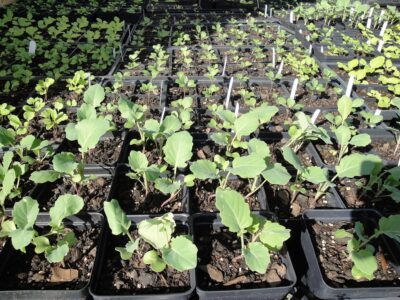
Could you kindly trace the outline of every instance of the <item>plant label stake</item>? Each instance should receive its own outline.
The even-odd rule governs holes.
[[[321,50],[320,48],[321,53],[324,53],[324,47],[325,46],[321,45]]]
[[[294,23],[294,15],[293,11],[290,11],[289,19],[290,23]]]
[[[113,47],[113,57],[115,60],[116,54],[115,47]]]
[[[277,74],[278,72],[278,74],[282,74],[284,61],[282,60],[281,60],[278,70]]]
[[[35,54],[37,45],[35,41],[33,40],[32,40],[29,42],[28,53],[32,55],[33,54]]]
[[[270,8],[270,17],[274,16],[273,15],[273,8]]]
[[[384,40],[380,40],[378,46],[377,51],[380,53],[382,50],[384,44]]]
[[[312,53],[313,47],[311,43],[309,46],[309,55],[313,54]]]
[[[368,17],[371,18],[373,13],[374,9],[372,6],[371,9],[370,9]]]
[[[366,28],[369,29],[371,28],[372,20],[373,19],[369,18],[367,20]]]
[[[234,78],[232,76],[230,79],[227,95],[225,104],[225,108],[228,109],[229,107],[229,103],[232,89],[233,85]]]
[[[235,113],[236,119],[238,117],[239,113],[239,103],[237,100],[235,108]]]
[[[225,76],[227,61],[227,56],[224,56],[224,63],[223,67],[222,76]]]
[[[257,0],[257,8],[259,9],[260,8],[259,1],[260,0]]]
[[[307,35],[306,38],[307,41],[310,41],[310,35]]]
[[[302,29],[299,29],[299,33],[302,34],[303,33]]]
[[[124,61],[124,59],[122,51],[122,45],[120,42],[120,50],[121,60]]]
[[[290,95],[290,99],[294,100],[295,98],[296,93],[299,80],[297,79],[299,78],[295,78],[293,82],[293,83]]]
[[[165,114],[166,108],[164,105],[160,119],[160,122],[158,123],[162,124]]]
[[[379,34],[380,37],[383,37],[385,32],[388,25],[388,21],[385,21],[383,25]]]
[[[91,84],[91,73],[89,72],[87,73],[88,77],[88,85],[90,88]]]
[[[385,9],[381,10],[380,15],[378,21],[379,25],[381,23],[383,19],[383,15],[385,14],[385,10],[383,10]]]
[[[268,9],[268,5],[265,5],[264,14],[265,19],[267,16]]]
[[[399,157],[398,166],[400,166],[400,159]]]
[[[349,21],[352,21],[352,16],[354,12],[354,7],[352,7],[350,8]]]
[[[380,109],[376,109],[376,110],[374,114],[375,116],[379,116],[381,114],[381,110]]]
[[[276,54],[275,47],[273,47],[272,50],[272,67],[275,68],[276,66]]]
[[[163,87],[164,81],[161,81],[160,90],[160,98],[159,96],[160,106],[161,104],[163,91]]]
[[[316,110],[315,110],[312,116],[311,121],[312,124],[316,124],[315,123],[321,111],[322,110],[318,109]]]
[[[354,82],[354,75],[350,75],[349,80],[347,86],[345,95],[348,97],[352,96],[351,95],[352,90]]]

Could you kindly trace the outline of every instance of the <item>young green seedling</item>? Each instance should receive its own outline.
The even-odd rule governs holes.
[[[171,114],[175,116],[179,119],[182,124],[182,129],[187,130],[191,128],[191,127],[194,123],[195,122],[190,119],[192,119],[193,109],[192,110],[193,104],[193,98],[191,97],[184,97],[186,98],[179,99],[172,102],[171,103],[171,107],[176,109],[177,110],[173,110]]]
[[[180,272],[196,268],[197,262],[197,254],[198,250],[188,235],[180,235],[173,237],[176,228],[176,224],[171,212],[162,216],[144,220],[136,224],[138,236],[135,240],[132,236],[131,231],[132,223],[120,207],[117,200],[114,199],[109,202],[104,202],[104,208],[110,229],[113,235],[121,235],[126,236],[129,240],[124,247],[117,247],[115,248],[120,254],[122,260],[131,260],[135,252],[141,257],[144,264],[148,264],[153,272],[162,272],[168,266]],[[143,244],[147,244],[153,248],[145,253],[142,252]]]
[[[382,236],[385,236],[398,242],[400,242],[400,215],[392,215],[388,217],[380,217],[378,227],[371,236],[365,233],[364,225],[359,221],[355,223],[354,229],[354,233],[344,229],[340,229],[335,232],[335,239],[347,239],[347,253],[353,264],[352,271],[352,276],[357,280],[361,280],[365,279],[372,280],[375,278],[374,272],[378,270],[378,263],[375,255],[377,250],[372,242]]]
[[[275,222],[272,222],[259,215],[251,214],[249,206],[241,195],[235,191],[218,188],[216,194],[216,206],[220,212],[221,221],[223,225],[227,227],[229,231],[236,234],[240,240],[242,254],[235,259],[244,259],[246,264],[251,271],[263,274],[266,272],[270,263],[270,251],[278,251],[283,247],[283,243],[290,237],[290,230]]]

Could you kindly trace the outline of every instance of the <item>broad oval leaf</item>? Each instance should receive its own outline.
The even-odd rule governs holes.
[[[392,215],[388,217],[384,217],[380,218],[379,223],[379,232],[380,232],[397,241],[398,242],[400,242],[400,215]]]
[[[240,176],[242,178],[254,178],[261,174],[262,171],[266,169],[266,165],[264,159],[256,154],[249,154],[251,155],[239,157],[234,159],[232,163],[232,169],[230,170],[232,174]]]
[[[196,160],[190,167],[190,169],[194,176],[199,179],[203,180],[210,179],[214,179],[218,178],[218,171],[215,163],[208,160]]]
[[[185,131],[181,132],[175,133],[168,138],[164,147],[163,146],[163,150],[165,154],[165,161],[169,164],[175,168],[185,168],[187,164],[187,161],[191,159],[192,155],[193,139],[189,132]]]
[[[138,225],[138,230],[139,234],[142,239],[150,244],[156,249],[160,249],[167,246],[175,229],[175,222],[172,213],[168,213],[163,216],[145,220],[141,221]]]
[[[19,229],[27,229],[32,228],[35,223],[39,212],[39,206],[38,202],[30,197],[25,197],[16,203],[13,208],[12,214],[14,222]]]
[[[229,231],[237,233],[244,230],[248,227],[252,225],[253,220],[251,216],[249,205],[245,201],[241,194],[235,191],[231,190],[226,190],[218,188],[216,192],[216,206],[220,213],[221,220],[223,224],[229,228]]]
[[[279,163],[273,163],[275,164],[268,165],[266,169],[261,173],[264,179],[268,181],[271,184],[282,185],[286,185],[289,181],[291,179],[291,175],[288,172],[285,167],[284,167]]]
[[[244,250],[244,256],[246,264],[249,268],[251,270],[258,273],[263,274],[267,271],[268,266],[270,262],[269,249],[259,242],[252,242],[247,244],[247,246]]]
[[[11,237],[11,241],[14,249],[19,250],[23,252],[25,252],[25,247],[29,245],[34,237],[35,233],[35,230],[31,229],[17,229],[11,232],[10,232],[9,236]]]
[[[381,164],[381,160],[378,156],[370,154],[363,154],[355,153],[346,156],[342,158],[339,164],[336,168],[337,175],[341,178],[345,177],[350,178],[358,176],[368,175],[372,172],[374,168]]]
[[[93,85],[92,85],[85,91],[84,96],[84,102],[93,106],[94,107],[98,107],[104,99],[105,97],[105,92],[103,87],[99,84],[95,84]]]
[[[261,232],[260,237],[261,242],[265,244],[271,249],[276,250],[280,250],[282,247],[284,242],[290,238],[290,229],[288,229],[282,225],[278,223],[269,221],[266,221]]]
[[[258,118],[255,118],[253,113],[249,112],[240,116],[240,117],[235,120],[234,125],[234,129],[233,127],[234,132],[238,137],[247,136],[256,131],[260,124]]]
[[[270,150],[268,146],[265,142],[255,138],[252,138],[248,143],[248,148],[249,154],[255,154],[264,159],[265,160],[270,157]]]
[[[54,248],[49,251],[46,252],[46,256],[47,260],[51,263],[57,263],[63,261],[64,257],[68,254],[69,250],[68,244],[65,243],[61,245],[58,245]]]
[[[130,166],[132,170],[137,171],[147,168],[148,164],[148,160],[145,154],[139,151],[134,151],[132,150],[129,154],[128,163],[129,161],[129,166]]]
[[[62,175],[58,172],[53,170],[45,170],[41,171],[37,171],[33,172],[30,176],[30,180],[37,184],[40,184],[48,182],[53,182],[60,178],[61,178]]]
[[[75,127],[76,134],[77,140],[80,146],[80,152],[86,152],[90,149],[95,148],[100,139],[110,128],[109,121],[105,119],[86,119],[77,123]]]
[[[161,250],[162,256],[166,263],[172,267],[180,272],[187,270],[194,269],[197,265],[197,255],[198,249],[190,239],[189,237],[185,236],[179,236],[172,239],[169,247],[164,248]]]
[[[166,264],[162,258],[158,255],[157,251],[153,250],[149,250],[151,251],[146,252],[143,257],[143,261],[145,264],[149,264],[151,268],[154,272],[161,272],[165,269],[166,265]]]
[[[62,220],[68,217],[76,214],[81,211],[84,205],[83,199],[79,196],[70,194],[66,194],[61,196],[55,201],[54,206],[50,209],[49,213],[51,218],[51,223],[50,221],[51,226],[57,227],[61,225]]]
[[[106,215],[109,226],[112,232],[112,234],[116,235],[125,234],[129,232],[129,228],[131,227],[131,222],[127,217],[125,213],[121,208],[117,200],[113,199],[112,200],[108,202],[109,201],[104,202],[104,207],[105,215]]]
[[[56,154],[53,159],[53,167],[55,171],[62,173],[72,174],[77,168],[79,163],[75,162],[75,157],[73,153],[67,152],[61,152],[63,153]]]

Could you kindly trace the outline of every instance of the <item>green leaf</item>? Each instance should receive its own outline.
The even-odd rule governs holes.
[[[110,128],[109,121],[105,119],[86,119],[77,123],[75,127],[76,134],[77,140],[81,148],[79,150],[82,152],[86,152],[90,149],[95,148],[100,139]]]
[[[37,184],[40,184],[48,182],[54,182],[58,179],[62,177],[62,173],[61,175],[59,172],[52,170],[45,170],[43,171],[37,171],[33,172],[30,176],[30,180]]]
[[[256,154],[249,154],[251,155],[239,157],[234,159],[232,163],[232,167],[231,172],[232,174],[240,176],[242,178],[254,178],[261,174],[262,171],[266,169],[266,165],[264,159]]]
[[[14,145],[15,141],[15,137],[13,133],[4,128],[0,126],[0,146],[3,147],[7,146]]]
[[[181,132],[175,133],[167,139],[165,146],[163,148],[165,155],[165,161],[176,169],[177,168],[185,168],[188,160],[190,160],[192,156],[193,139],[191,135],[186,130]]]
[[[93,106],[93,107],[97,107],[100,106],[105,97],[105,92],[103,87],[99,84],[94,84],[87,89],[84,94],[84,102]]]
[[[191,172],[193,173],[196,178],[203,180],[210,179],[214,179],[218,178],[218,172],[217,167],[215,163],[208,160],[198,160],[194,162],[193,163],[190,167]]]
[[[249,154],[255,154],[265,160],[270,157],[270,150],[268,146],[265,142],[255,138],[254,138],[250,140],[248,144],[248,148]]]
[[[175,132],[176,132],[181,129],[182,124],[181,123],[177,117],[171,115],[166,117],[165,118],[160,126],[160,130],[168,135],[172,134]]]
[[[278,107],[275,106],[271,106],[266,103],[263,103],[263,104],[256,108],[252,110],[252,113],[256,114],[258,118],[260,123],[263,124],[270,122],[271,118],[279,111]]]
[[[157,178],[155,181],[155,188],[160,191],[165,195],[167,195],[175,193],[179,189],[181,185],[180,182],[171,180],[170,178]]]
[[[35,246],[35,253],[40,254],[46,251],[51,246],[50,242],[48,238],[43,236],[38,236],[40,237],[35,237],[32,241],[32,242]]]
[[[64,243],[65,244],[57,245],[54,249],[53,247],[50,251],[46,252],[46,257],[49,263],[57,263],[63,261],[64,257],[68,254],[69,250],[68,244]]]
[[[39,206],[38,202],[30,197],[25,197],[15,204],[12,212],[13,220],[16,225],[19,229],[28,229],[33,228],[39,212]]]
[[[54,227],[59,227],[64,219],[74,215],[81,211],[84,205],[84,200],[79,196],[70,194],[66,194],[58,197],[53,206],[49,212],[51,219],[50,225]]]
[[[338,101],[337,106],[338,104],[338,110],[344,121],[345,121],[350,114],[352,110],[352,101],[349,97],[345,96],[342,96]]]
[[[371,138],[369,134],[364,133],[362,134],[358,134],[352,137],[352,138],[349,143],[354,146],[359,147],[364,147],[370,144],[371,142]]]
[[[108,202],[109,201],[104,202],[104,208],[105,214],[107,218],[108,223],[113,235],[127,234],[129,231],[130,226],[131,228],[131,222],[127,217],[125,213],[121,208],[117,200],[113,199],[112,200]]]
[[[370,154],[363,154],[355,153],[346,156],[342,158],[339,164],[336,168],[337,175],[341,178],[347,177],[348,178],[352,178],[358,176],[362,176],[370,174],[377,165],[381,163],[381,159],[378,156]]]
[[[163,258],[167,264],[180,272],[187,270],[194,269],[197,264],[197,255],[198,249],[190,239],[189,237],[185,236],[179,236],[172,239],[170,245],[171,246],[161,249]]]
[[[349,238],[353,238],[353,235],[345,230],[343,229],[339,229],[335,231],[334,236],[337,239]]]
[[[262,243],[258,242],[250,242],[244,250],[244,256],[246,264],[249,268],[251,271],[261,273],[259,274],[264,274],[267,270],[270,260],[269,252],[268,248],[263,245]]]
[[[138,225],[138,231],[141,238],[150,244],[156,249],[160,249],[167,246],[175,229],[175,222],[172,213],[167,213],[162,216],[151,219],[141,221]]]
[[[143,261],[145,264],[149,264],[151,268],[154,272],[161,272],[165,269],[166,265],[166,264],[162,258],[158,255],[157,251],[153,250],[149,250],[151,251],[146,252],[143,257]]]
[[[264,179],[268,181],[270,184],[279,185],[286,185],[289,181],[291,178],[291,176],[288,172],[285,167],[284,167],[279,163],[273,163],[275,164],[268,165],[266,169],[261,173]]]
[[[2,222],[1,227],[0,237],[5,237],[9,236],[9,235],[12,231],[16,230],[16,226],[14,222],[11,220],[6,220]]]
[[[307,167],[304,172],[301,175],[305,180],[314,184],[318,184],[323,183],[328,181],[328,171],[327,169],[323,169],[320,167],[314,166],[310,166],[312,167]]]
[[[301,173],[305,172],[304,171],[304,168],[301,163],[300,160],[296,154],[290,147],[287,146],[282,149],[282,153],[285,160],[289,163],[297,170]]]
[[[365,250],[361,250],[357,252],[351,252],[351,258],[354,264],[352,271],[352,274],[354,278],[358,279],[365,278],[371,281],[374,277],[373,273],[378,269],[378,265],[375,257],[371,251]]]
[[[223,224],[229,228],[229,231],[237,233],[244,231],[248,227],[252,225],[252,219],[249,206],[245,201],[243,197],[237,192],[232,190],[226,190],[218,188],[216,192],[216,206],[220,213],[221,220]]]
[[[75,155],[69,152],[61,152],[63,153],[56,154],[53,159],[53,167],[55,171],[62,173],[72,174],[77,168],[79,163],[75,162]]]
[[[377,69],[383,66],[385,61],[385,57],[383,56],[380,56],[376,57],[372,59],[371,58],[370,65],[373,69]]]
[[[11,169],[7,171],[3,179],[2,186],[0,193],[2,201],[10,194],[14,187],[14,185],[16,178],[16,173],[14,169]]]
[[[23,252],[25,252],[25,247],[29,245],[31,242],[35,234],[35,230],[31,229],[17,229],[11,232],[10,232],[9,236],[11,237],[11,241],[14,248],[14,249],[19,250]]]
[[[278,251],[282,248],[284,242],[290,238],[290,229],[288,229],[278,223],[269,221],[266,221],[261,232],[260,237],[261,242],[263,243],[271,249]]]
[[[237,135],[237,137],[247,136],[256,131],[260,124],[259,123],[258,119],[254,117],[254,114],[250,112],[242,115],[238,118],[235,120],[233,129],[235,134]]]
[[[118,247],[114,248],[120,253],[121,259],[125,260],[129,260],[132,256],[135,250],[136,251],[138,249],[139,245],[140,239],[136,239],[135,241],[130,241],[124,246],[126,247]]]
[[[341,145],[348,145],[349,142],[351,138],[351,132],[347,125],[342,125],[338,127],[334,132],[336,136],[338,144]]]
[[[379,223],[379,232],[381,232],[381,234],[384,234],[400,243],[400,215],[392,215],[388,217],[384,217],[380,218]]]
[[[131,151],[129,155],[128,161],[130,166],[132,170],[137,170],[135,171],[147,169],[146,168],[148,167],[148,161],[146,156],[144,153],[137,151]]]
[[[230,134],[225,132],[216,132],[218,133],[213,133],[210,135],[210,139],[216,143],[218,145],[219,145],[223,146],[228,145],[230,136]]]

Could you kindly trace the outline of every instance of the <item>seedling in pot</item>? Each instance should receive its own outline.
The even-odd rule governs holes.
[[[51,85],[53,85],[55,81],[51,78],[47,78],[44,80],[40,80],[36,86],[35,89],[38,93],[39,95],[44,96],[44,101],[47,102],[47,97],[48,91]]]
[[[395,240],[396,242],[400,242],[400,215],[392,215],[388,217],[381,217],[379,220],[378,228],[375,229],[373,234],[368,235],[365,231],[364,224],[359,221],[355,223],[354,229],[354,233],[344,229],[340,229],[335,232],[335,239],[340,240],[347,239],[347,249],[348,259],[351,260],[353,265],[352,270],[352,274],[353,278],[359,281],[364,280],[373,280],[375,277],[374,273],[378,270],[378,262],[375,254],[382,249],[376,249],[373,242],[380,238],[382,236]]]
[[[167,266],[181,272],[196,268],[197,263],[197,254],[198,250],[192,241],[190,236],[184,235],[173,236],[176,229],[176,224],[171,212],[162,216],[143,220],[137,224],[138,236],[135,240],[132,236],[131,231],[132,223],[120,207],[117,200],[114,199],[109,202],[105,202],[104,207],[109,226],[113,235],[125,235],[129,240],[125,247],[118,247],[114,248],[120,253],[122,260],[132,260],[134,255],[140,256],[144,264],[149,265],[152,271],[157,272],[163,272]],[[145,253],[141,250],[146,242],[152,249]]]
[[[364,99],[358,98],[353,100],[347,96],[342,96],[338,101],[337,105],[338,107],[338,115],[335,115],[331,112],[324,115],[325,119],[331,123],[331,130],[333,131],[337,128],[343,125],[350,127],[352,126],[350,116],[355,113],[358,108],[362,107],[364,103]]]
[[[90,80],[92,81],[94,80],[94,76],[88,73],[81,70],[77,71],[76,71],[73,77],[74,78],[69,78],[65,81],[67,81],[67,86],[68,90],[73,92],[78,95],[81,95],[88,85]],[[76,102],[75,105],[69,105],[72,106],[76,106]]]
[[[380,124],[383,120],[383,116],[380,114],[378,114],[364,110],[360,112],[360,114],[364,121],[364,123],[368,125],[369,127],[374,128]]]
[[[126,129],[133,130],[137,130],[140,135],[140,140],[134,139],[131,140],[130,144],[141,144],[145,143],[144,125],[145,121],[145,115],[148,110],[147,105],[140,105],[130,101],[124,97],[122,95],[118,102],[118,109],[120,113],[122,118],[125,119],[124,126]]]
[[[195,82],[187,77],[184,72],[178,72],[177,74],[177,78],[175,81],[176,84],[182,89],[183,93],[183,97],[186,97],[186,95],[189,91],[191,88],[195,88],[196,86]]]
[[[39,211],[39,205],[37,201],[29,197],[25,197],[14,205],[12,213],[12,218],[3,222],[0,234],[3,237],[10,237],[13,248],[25,252],[27,247],[31,244],[35,246],[35,252],[38,254],[44,254],[48,262],[53,263],[62,262],[70,249],[76,243],[75,232],[65,227],[63,220],[80,212],[84,204],[81,197],[74,195],[66,194],[59,197],[49,212],[50,216],[49,231],[46,233],[39,233],[35,228],[35,224]]]
[[[182,125],[182,129],[187,130],[189,130],[193,124],[194,122],[190,119],[192,119],[193,111],[193,98],[191,97],[184,97],[186,98],[176,100],[172,102],[171,103],[171,107],[176,109],[171,112],[171,115],[173,115],[177,117],[180,121]]]
[[[235,233],[240,240],[241,246],[241,255],[234,260],[244,259],[246,264],[251,271],[263,274],[266,272],[270,263],[270,251],[278,251],[283,247],[283,243],[290,237],[290,230],[275,222],[272,222],[259,215],[251,214],[249,206],[241,195],[235,191],[222,189],[218,188],[216,194],[216,205],[220,212],[222,224],[226,226],[230,232]]]

